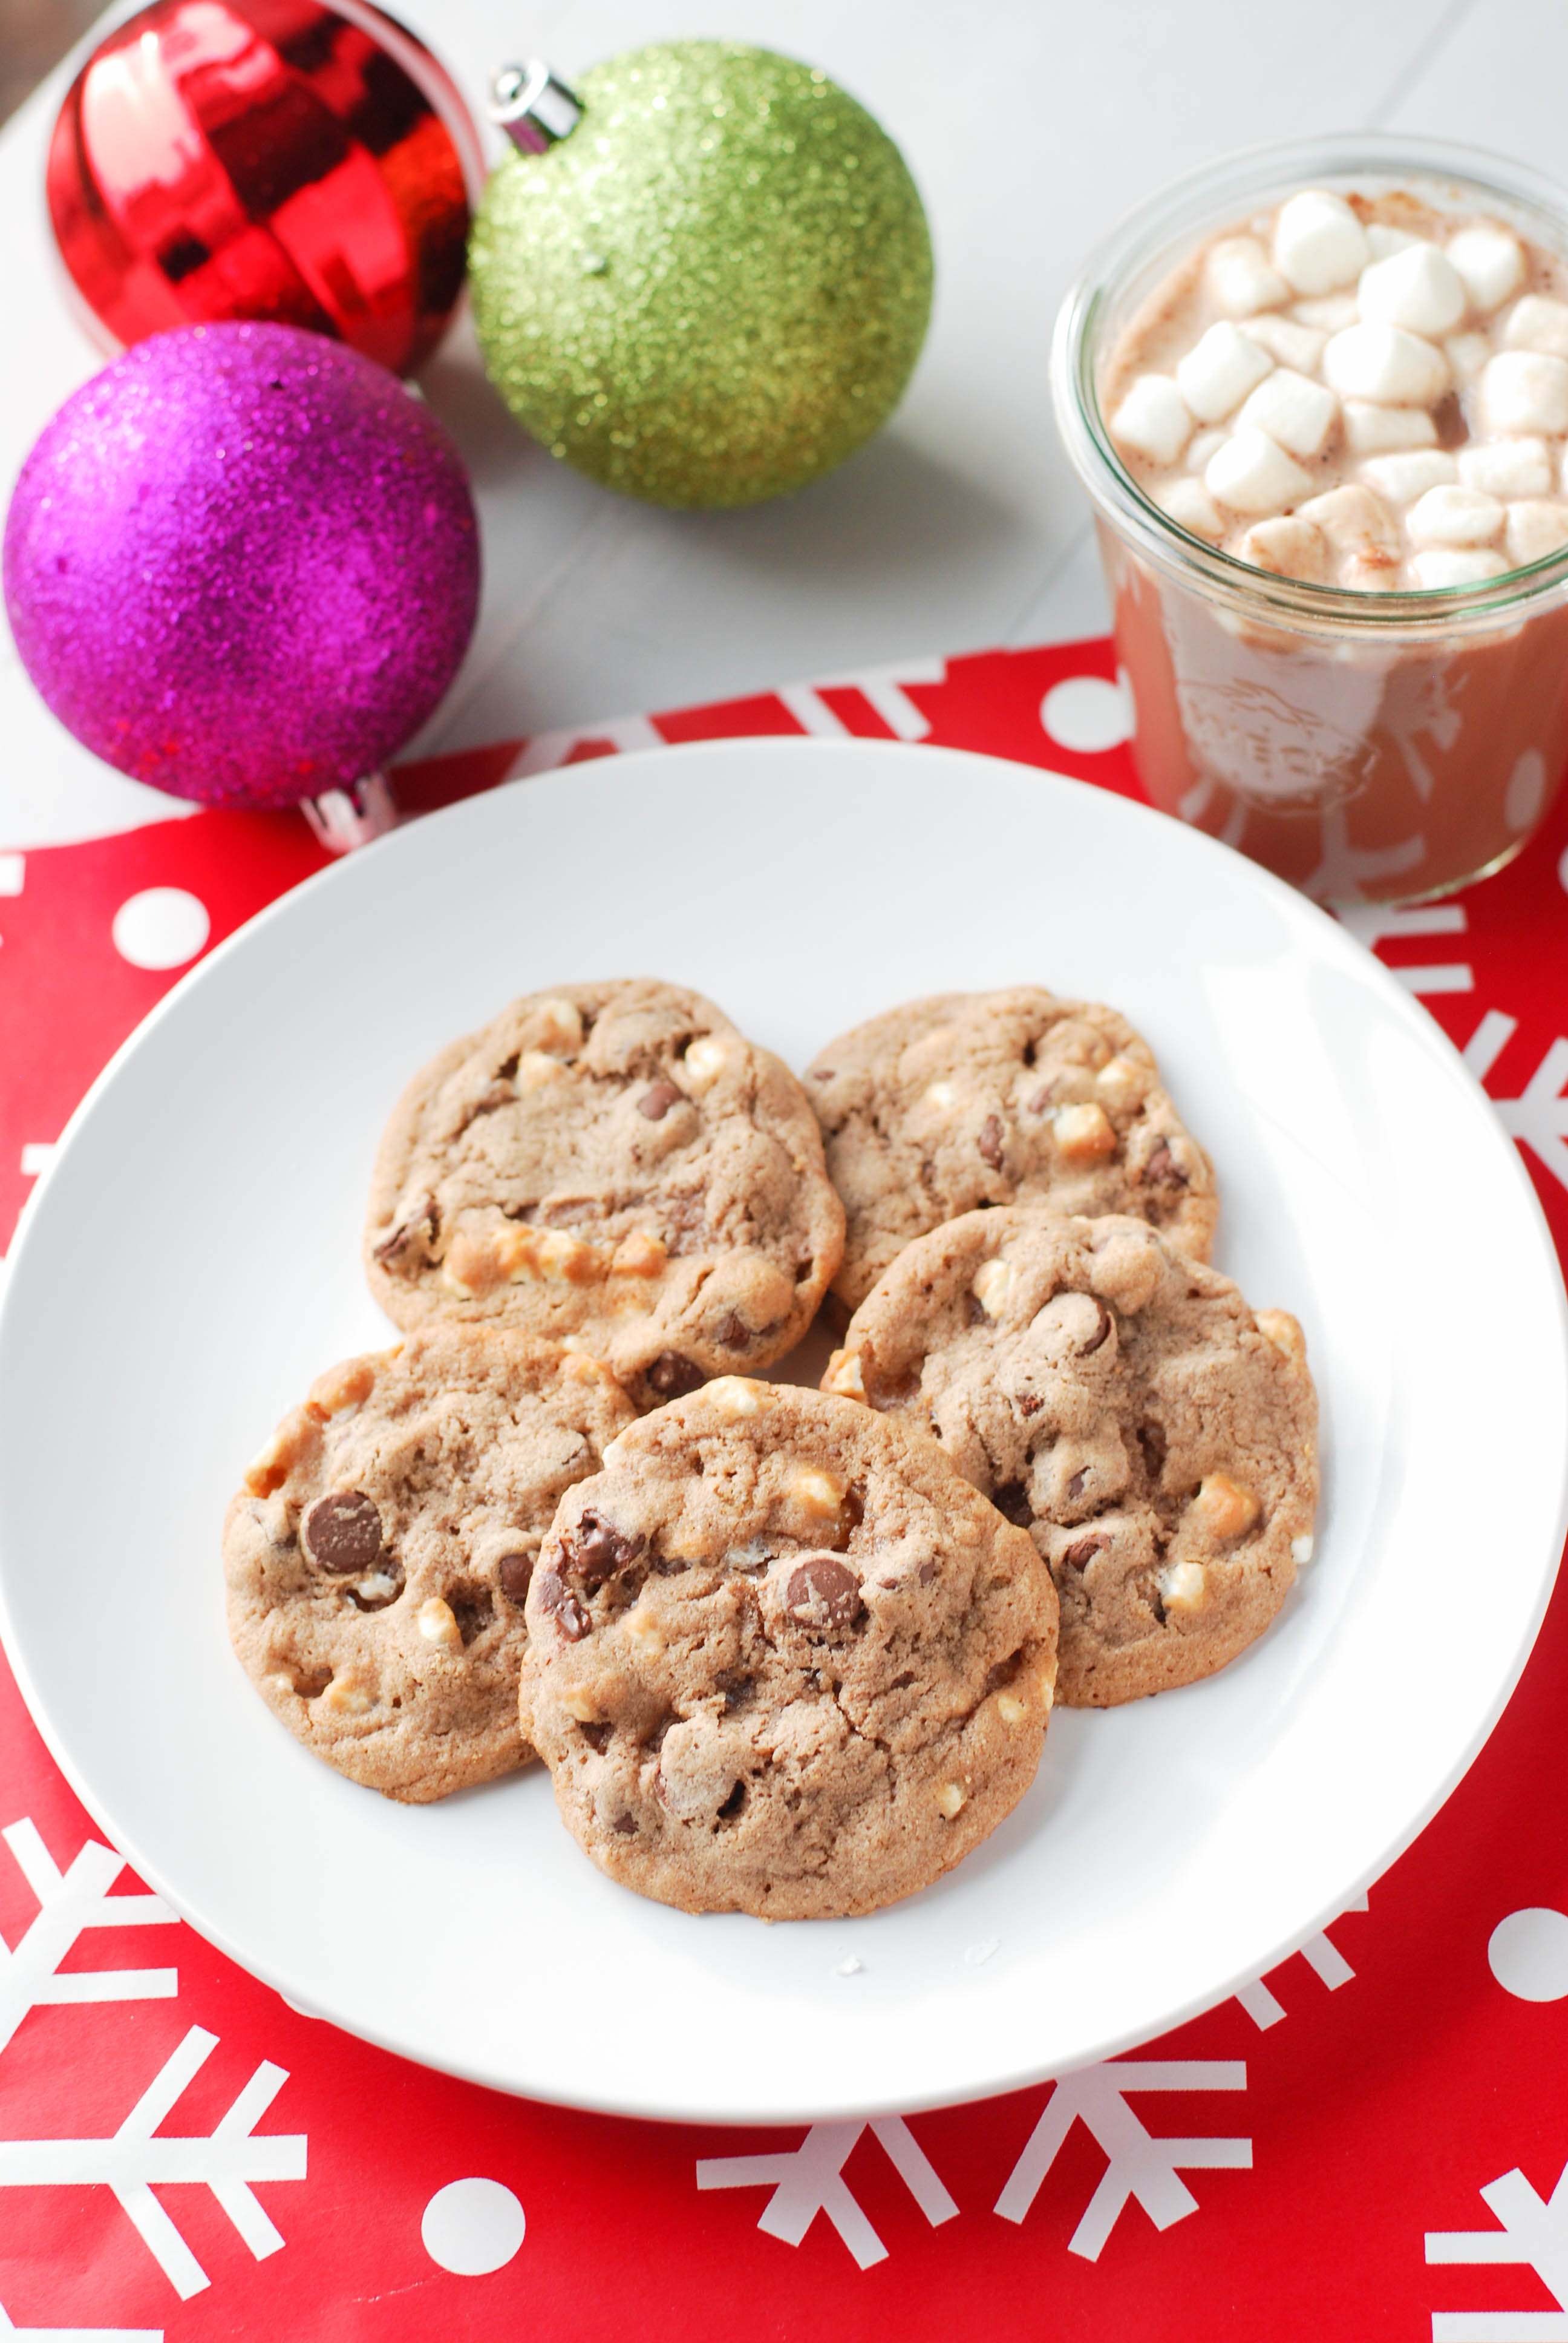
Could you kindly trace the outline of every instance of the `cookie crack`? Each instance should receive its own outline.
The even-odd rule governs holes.
[[[829,1682],[829,1691],[833,1704],[848,1725],[853,1738],[868,1747],[874,1747],[890,1757],[892,1754],[892,1745],[872,1730],[861,1726],[845,1705],[841,1694],[841,1687]]]

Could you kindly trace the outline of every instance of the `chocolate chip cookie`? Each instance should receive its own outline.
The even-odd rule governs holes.
[[[719,1373],[767,1364],[792,1347],[809,1322],[841,1254],[844,1214],[826,1174],[812,1109],[795,1076],[699,995],[648,979],[573,986],[517,1001],[480,1032],[452,1044],[417,1076],[393,1116],[376,1163],[365,1259],[372,1292],[398,1325],[412,1326],[438,1316],[467,1322],[504,1320],[531,1332],[571,1341],[607,1361],[639,1406],[653,1407]]]
[[[529,1594],[521,1704],[523,1729],[547,1762],[566,1826],[606,1873],[636,1891],[688,1911],[739,1910],[774,1919],[867,1913],[927,1885],[974,1847],[1016,1804],[1036,1774],[1052,1699],[1057,1606],[1049,1574],[1029,1538],[986,1504],[923,1435],[836,1397],[729,1376],[641,1420],[616,1441],[598,1476],[569,1493],[547,1539]]]
[[[524,1602],[539,1545],[562,1493],[599,1469],[604,1447],[636,1414],[607,1370],[589,1358],[506,1331],[439,1327],[417,1332],[391,1352],[351,1359],[323,1375],[251,1465],[227,1513],[223,1542],[231,1637],[240,1660],[272,1710],[307,1746],[354,1780],[406,1802],[426,1802],[514,1770],[532,1755],[518,1729],[517,1686],[526,1633]]]
[[[1298,1322],[1282,1311],[1252,1312],[1231,1281],[1185,1255],[1144,1222],[1121,1215],[1091,1221],[1017,1208],[968,1213],[907,1247],[854,1315],[824,1385],[936,1436],[963,1474],[1030,1534],[1052,1571],[1060,1603],[1060,1699],[1070,1705],[1109,1705],[1209,1675],[1243,1650],[1268,1626],[1312,1550],[1317,1489],[1315,1397]]]
[[[847,1244],[833,1292],[856,1309],[902,1246],[948,1220],[985,1205],[1039,1205],[1071,1214],[1131,1213],[1150,1222],[1197,1260],[1209,1259],[1219,1207],[1211,1161],[1178,1119],[1150,1048],[1113,1008],[1059,999],[1040,987],[1022,986],[979,994],[947,994],[902,1005],[856,1028],[819,1053],[805,1080],[823,1131],[829,1172],[848,1212]]]

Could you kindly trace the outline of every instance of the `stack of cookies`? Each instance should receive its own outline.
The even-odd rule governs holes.
[[[224,1532],[232,1638],[261,1695],[299,1740],[357,1783],[422,1802],[544,1760],[567,1827],[611,1877],[677,1907],[800,1918],[866,1912],[928,1885],[1016,1805],[1037,1771],[1053,1699],[1100,1706],[1193,1682],[1230,1661],[1269,1625],[1312,1546],[1315,1401],[1296,1322],[1250,1307],[1208,1261],[1218,1210],[1211,1161],[1178,1118],[1148,1047],[1115,1011],[1030,988],[912,1002],[844,1035],[799,1080],[698,994],[648,980],[529,995],[426,1067],[395,1111],[377,1159],[365,1245],[368,1281],[405,1340],[325,1373],[249,1468]],[[842,1334],[819,1393],[763,1380],[823,1308]]]

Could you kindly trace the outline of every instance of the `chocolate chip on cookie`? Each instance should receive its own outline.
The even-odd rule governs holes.
[[[366,1271],[375,1295],[397,1323],[499,1322],[580,1346],[607,1361],[639,1405],[654,1406],[736,1366],[762,1367],[789,1350],[809,1325],[842,1252],[843,1212],[827,1176],[812,1108],[796,1077],[698,994],[650,980],[577,986],[518,1000],[480,1032],[451,1045],[417,1075],[391,1120],[377,1159],[365,1242]]]
[[[1057,1604],[1050,1576],[1030,1541],[980,1499],[929,1440],[837,1397],[726,1376],[644,1418],[615,1441],[600,1473],[564,1498],[530,1590],[521,1697],[523,1728],[550,1768],[564,1822],[601,1868],[630,1888],[689,1911],[741,1910],[772,1918],[869,1912],[927,1885],[967,1854],[1011,1809],[1034,1777],[1052,1700]]]
[[[1069,1705],[1108,1705],[1208,1675],[1234,1657],[1269,1625],[1311,1550],[1317,1492],[1316,1402],[1299,1324],[1284,1312],[1252,1312],[1233,1284],[1131,1217],[1070,1218],[1023,1207],[965,1214],[907,1246],[857,1311],[824,1385],[936,1436],[961,1472],[1010,1520],[1027,1528],[1052,1571],[1060,1601],[1060,1699]]]
[[[323,1375],[254,1463],[229,1510],[223,1537],[230,1630],[237,1654],[273,1710],[306,1745],[355,1780],[407,1801],[425,1801],[512,1770],[531,1755],[518,1728],[517,1684],[527,1632],[525,1604],[541,1543],[563,1493],[599,1469],[604,1448],[636,1415],[607,1370],[590,1359],[504,1329],[436,1326],[413,1334],[394,1352],[352,1360]]]
[[[1079,1214],[1131,1213],[1150,1222],[1194,1258],[1208,1260],[1218,1211],[1211,1164],[1178,1119],[1148,1046],[1115,1010],[1060,999],[1035,986],[936,997],[890,1011],[838,1039],[807,1072],[808,1091],[822,1128],[829,1172],[848,1212],[847,1245],[833,1292],[856,1308],[904,1243],[972,1209],[1023,1203]]]
[[[330,1574],[341,1574],[368,1571],[378,1559],[384,1540],[380,1515],[373,1500],[358,1490],[339,1490],[317,1501],[303,1516],[300,1527],[301,1540],[309,1557]]]

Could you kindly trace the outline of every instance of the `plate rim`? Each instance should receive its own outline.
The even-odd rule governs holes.
[[[501,2077],[463,2058],[433,2056],[347,2011],[311,2005],[206,1916],[116,1819],[112,1784],[101,1793],[80,1768],[36,1684],[9,1606],[4,1554],[0,1551],[0,1639],[31,1722],[80,1804],[132,1869],[202,1937],[298,2012],[415,2064],[508,2096],[633,2120],[744,2127],[905,2113],[972,2103],[1038,2085],[1064,2069],[1025,2059],[1007,2074],[989,2075],[957,2097],[946,2087],[748,2110],[689,2103],[673,2108],[647,2096],[588,2087],[567,2093]],[[1117,808],[1111,821],[1163,822],[1202,860],[1217,854],[1324,941],[1347,971],[1372,986],[1404,1030],[1485,1108],[1491,1104],[1454,1044],[1396,976],[1324,908],[1221,842],[1135,799],[1053,768],[936,743],[788,735],[739,735],[629,750],[594,762],[596,781],[635,786],[638,776],[674,756],[683,764],[747,753],[786,762],[821,757],[904,766],[917,754],[961,766],[988,768]],[[262,930],[357,869],[372,848],[328,864],[263,906],[183,973],[114,1051],[68,1117],[47,1168],[25,1202],[0,1280],[0,1363],[8,1340],[15,1266],[32,1243],[58,1162],[151,1032]],[[1557,1582],[1568,1525],[1568,1432],[1558,1453],[1554,1558],[1539,1574],[1528,1617],[1507,1670],[1469,1745],[1407,1825],[1267,1958],[1266,1975],[1410,1850],[1480,1757],[1511,1701],[1533,1652]],[[1560,1366],[1568,1379],[1568,1304],[1562,1261],[1542,1202],[1515,1141],[1495,1116],[1486,1121],[1544,1262]],[[1251,1964],[1171,2007],[1151,2031],[1142,2021],[1112,2033],[1071,2065],[1097,2063],[1169,2033],[1223,2003],[1260,1971]],[[404,823],[375,846],[398,851],[397,840],[424,835],[432,820],[455,828],[499,799],[523,806],[537,783],[570,788],[569,766],[517,778]]]

